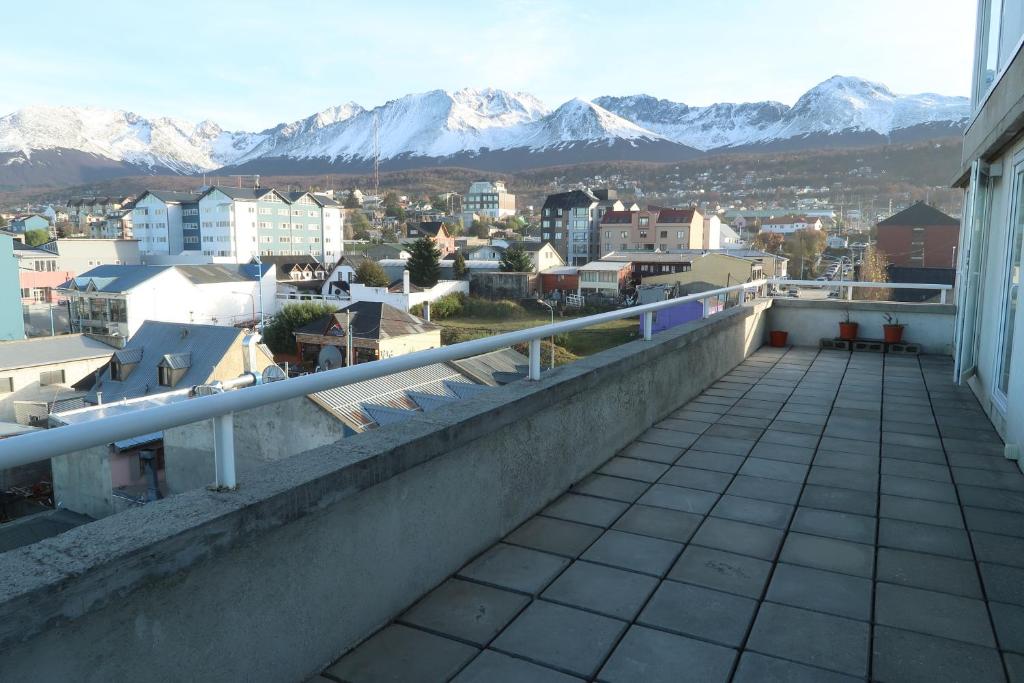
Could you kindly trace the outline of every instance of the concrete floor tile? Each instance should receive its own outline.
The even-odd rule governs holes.
[[[807,483],[819,486],[824,486],[836,488],[843,488],[872,493],[877,490],[878,474],[816,465],[811,467],[810,471],[807,477]]]
[[[452,683],[521,683],[526,680],[532,683],[579,683],[580,679],[569,675],[491,650],[486,650],[481,653],[453,679]]]
[[[682,635],[695,637],[730,647],[737,647],[742,644],[758,604],[755,600],[694,585],[665,581],[658,588],[637,619],[638,624],[669,631]]]
[[[808,469],[807,465],[751,457],[746,460],[740,468],[739,473],[744,475],[774,479],[796,483],[802,483],[807,474]]]
[[[641,460],[646,460],[666,464],[673,464],[682,454],[685,447],[672,445],[666,445],[658,443],[650,443],[638,440],[628,446],[619,453],[620,456]]]
[[[743,456],[707,452],[690,449],[675,464],[682,466],[693,467],[732,474],[736,472],[744,462]]]
[[[1013,512],[966,506],[963,509],[968,528],[974,531],[978,531],[1001,534],[1007,536],[1024,537],[1024,514]]]
[[[658,584],[658,579],[646,575],[582,561],[572,563],[541,595],[544,599],[572,607],[576,607],[619,619],[630,621],[636,616]]]
[[[658,482],[659,483],[719,493],[723,492],[733,479],[733,475],[703,469],[687,467],[671,467]]]
[[[761,441],[757,443],[750,453],[751,457],[802,464],[809,464],[814,457],[814,448],[785,444],[780,444]]]
[[[877,508],[877,495],[873,492],[858,491],[849,489],[808,484],[803,490],[800,500],[800,505],[804,506],[865,515],[875,515]]]
[[[927,524],[923,524],[887,518],[879,520],[878,546],[887,547],[941,555],[963,559],[972,559],[972,553],[967,534],[964,530]]]
[[[881,469],[882,474],[924,479],[934,481],[948,483],[952,481],[949,468],[943,464],[936,464],[890,458],[883,458]]]
[[[876,580],[891,583],[937,591],[979,599],[983,598],[976,566],[970,561],[890,548],[878,548]]]
[[[873,575],[875,546],[791,532],[787,537],[780,556],[780,561],[815,568],[869,578]]]
[[[880,471],[879,457],[823,450],[819,449],[814,457],[814,465],[816,466],[859,471],[874,475]]]
[[[748,651],[742,655],[735,675],[732,679],[733,683],[854,683],[860,679],[829,671]]]
[[[1002,602],[1024,606],[1024,569],[1016,567],[985,563],[978,564],[987,596],[990,601]]]
[[[407,625],[417,627],[480,646],[484,646],[517,615],[530,599],[522,594],[457,579],[450,579],[431,592],[398,619]]]
[[[971,537],[978,562],[984,562],[1024,568],[1024,539],[992,534],[986,532],[970,531]]]
[[[765,598],[769,601],[868,622],[871,618],[872,596],[872,583],[869,579],[779,562],[776,567]]]
[[[530,549],[498,543],[458,572],[458,576],[503,588],[536,595],[570,563],[566,558]]]
[[[769,429],[763,433],[759,440],[760,443],[772,443],[782,445],[795,446],[807,448],[816,448],[820,437],[816,434],[801,433],[779,429]]]
[[[634,505],[613,525],[613,529],[626,532],[654,537],[681,543],[687,543],[703,520],[703,516],[670,509],[640,505]]]
[[[698,435],[701,434],[710,427],[712,423],[698,420],[690,420],[675,418],[668,418],[654,425],[661,429],[665,429],[685,432]]]
[[[925,500],[888,495],[880,496],[879,517],[957,528],[964,528],[961,510],[958,505]]]
[[[927,590],[879,582],[876,587],[875,598],[875,621],[879,624],[988,647],[995,647],[995,642],[984,601]]]
[[[881,477],[880,492],[885,494],[952,504],[957,504],[957,490],[952,484],[892,475],[884,475]],[[1024,502],[1024,496],[1021,496],[1022,502]]]
[[[649,488],[649,483],[618,477],[613,477],[596,473],[590,475],[573,486],[570,491],[574,493],[615,500],[626,503],[632,503]]]
[[[709,548],[692,545],[686,548],[668,575],[669,579],[706,587],[753,598],[760,598],[771,569],[771,562],[752,557]]]
[[[654,485],[642,496],[636,501],[640,504],[671,509],[703,515],[710,511],[719,497],[717,493],[658,483]]]
[[[686,448],[693,444],[698,437],[693,434],[668,429],[650,428],[638,437],[637,441],[648,443],[673,447],[680,449]]]
[[[624,502],[569,493],[562,496],[542,511],[542,515],[580,523],[603,527],[608,527],[624,512],[628,505]]]
[[[327,669],[325,673],[351,683],[375,683],[379,681],[400,681],[412,683],[432,683],[450,678],[478,654],[478,650],[468,645],[419,630],[396,624],[384,628]]]
[[[692,544],[751,556],[767,560],[773,560],[783,537],[783,532],[772,528],[712,517],[708,517],[691,540]]]
[[[668,465],[649,461],[630,458],[614,457],[597,470],[602,474],[627,478],[650,483],[656,481],[668,469]]]
[[[793,506],[753,499],[726,495],[721,497],[710,513],[711,516],[781,529],[785,529],[793,512]]]
[[[673,564],[683,547],[682,544],[646,536],[611,530],[605,533],[582,555],[581,559],[662,577]]]
[[[496,638],[492,645],[495,650],[522,657],[533,662],[579,676],[588,677],[594,675],[627,626],[625,622],[584,611],[540,600],[534,602]]]
[[[797,509],[791,528],[792,531],[874,545],[877,524],[875,517],[807,507],[801,507]]]
[[[598,676],[598,680],[607,683],[718,683],[728,681],[736,654],[736,650],[693,639],[639,626],[632,626],[618,645]]]
[[[731,495],[792,505],[796,503],[801,493],[801,485],[796,483],[758,477],[752,477],[744,475],[736,475],[726,492]]]
[[[1005,680],[998,650],[878,625],[875,629],[873,643],[873,676],[879,681],[897,681],[911,683],[959,683],[965,681],[973,683],[995,683]]]
[[[602,528],[536,515],[506,537],[505,542],[545,552],[572,558],[577,557],[602,534]]]
[[[691,445],[696,450],[740,456],[747,455],[755,443],[753,439],[734,438],[721,436],[712,436],[705,433]]]
[[[756,618],[747,646],[749,650],[863,678],[867,675],[870,644],[868,623],[771,603],[763,603]]]

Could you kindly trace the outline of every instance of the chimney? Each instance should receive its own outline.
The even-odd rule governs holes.
[[[97,391],[96,393],[96,397],[97,405],[103,405],[103,400],[102,402],[103,395],[101,391]]]
[[[424,319],[426,322],[430,322],[430,300],[424,301],[423,306]]]
[[[408,295],[410,292],[410,275],[408,270],[403,270],[403,294]]]

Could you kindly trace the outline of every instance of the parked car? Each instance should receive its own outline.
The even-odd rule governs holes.
[[[799,297],[799,292],[796,288],[792,288],[787,291],[787,295],[788,297],[797,298]]]

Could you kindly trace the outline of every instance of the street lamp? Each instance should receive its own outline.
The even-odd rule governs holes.
[[[555,336],[553,335],[551,339],[551,366],[552,370],[555,366]],[[551,317],[551,324],[553,325],[554,320],[553,316],[554,310],[553,306],[541,299],[537,299],[537,302],[547,307],[549,310]]]

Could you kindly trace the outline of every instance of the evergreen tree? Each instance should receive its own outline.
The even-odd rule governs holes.
[[[294,330],[334,311],[334,306],[318,302],[304,302],[284,306],[264,329],[263,339],[274,353],[295,354],[297,349],[293,334]]]
[[[462,252],[456,252],[453,258],[453,275],[456,280],[464,280],[468,272],[464,256],[463,256]]]
[[[25,241],[28,246],[38,246],[47,242],[50,241],[49,231],[43,229],[33,229],[25,232]]]
[[[389,278],[381,266],[375,261],[366,258],[356,269],[355,274],[357,282],[366,286],[373,287],[384,287],[390,284]]]
[[[430,237],[423,237],[413,242],[409,250],[411,255],[407,263],[411,282],[419,287],[432,287],[438,282],[440,275],[440,252]]]
[[[473,220],[471,227],[471,232],[475,237],[482,238],[487,238],[489,235],[490,224],[484,219]]]
[[[368,231],[372,227],[366,216],[359,210],[347,212],[345,227],[349,239],[368,239],[369,235]]]
[[[347,195],[345,199],[343,204],[344,208],[349,209],[356,209],[360,207],[360,203],[354,194],[354,190],[350,190]]]
[[[531,272],[533,269],[532,261],[528,253],[519,246],[514,244],[507,248],[500,262],[500,270],[504,272]]]

